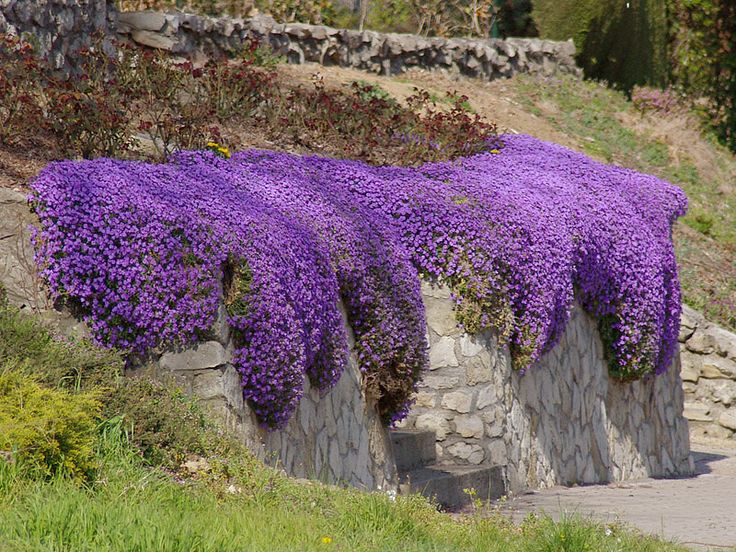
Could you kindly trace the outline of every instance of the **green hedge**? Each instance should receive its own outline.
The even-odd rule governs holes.
[[[587,77],[607,81],[628,91],[636,84],[663,85],[668,81],[668,33],[665,0],[630,0],[628,8],[626,0],[534,0],[533,16],[541,37],[557,40],[573,39],[576,45],[578,62],[584,70]]]

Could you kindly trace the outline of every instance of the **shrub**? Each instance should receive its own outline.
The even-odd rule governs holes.
[[[11,452],[14,459],[32,472],[45,476],[66,475],[83,478],[89,476],[95,467],[94,455],[97,421],[101,406],[94,394],[80,393],[44,388],[23,372],[32,371],[33,366],[19,366],[11,361],[0,363],[0,450]]]
[[[0,142],[11,144],[19,144],[26,143],[31,135],[36,135],[44,126],[43,108],[38,100],[43,88],[43,69],[30,44],[8,35],[0,35]]]
[[[631,96],[631,100],[635,108],[643,113],[647,112],[651,112],[663,114],[669,114],[681,107],[682,103],[680,97],[671,87],[663,90],[649,87],[636,86],[632,89]]]
[[[577,60],[588,78],[604,80],[629,92],[634,85],[645,84],[659,86],[664,85],[669,79],[668,48],[668,29],[665,6],[665,0],[643,0],[629,3],[616,0],[534,0],[533,5],[533,17],[541,37],[556,40],[566,40],[572,38],[576,46]]]
[[[136,141],[130,136],[129,123],[134,113],[134,106],[126,83],[118,79],[119,60],[104,52],[101,39],[94,48],[83,48],[77,52],[76,59],[80,72],[78,76],[68,79],[50,74],[46,76],[45,97],[47,124],[56,135],[60,153],[65,156],[80,155],[85,158],[101,156],[122,156],[134,148]]]
[[[208,450],[207,432],[212,432],[213,439],[218,431],[217,427],[207,421],[204,413],[197,402],[188,397],[171,381],[163,380],[159,381],[142,377],[127,377],[120,380],[104,397],[104,413],[107,418],[118,418],[122,426],[127,432],[129,441],[140,453],[145,460],[154,465],[161,465],[171,469],[177,469],[187,456],[193,454],[205,454]]]
[[[95,397],[94,410],[104,420],[114,420],[126,432],[130,442],[144,459],[153,464],[176,469],[188,454],[203,454],[212,449],[220,434],[217,428],[210,424],[196,401],[189,398],[170,380],[154,381],[145,377],[123,377],[123,363],[119,354],[114,351],[99,348],[85,341],[70,341],[53,335],[49,328],[35,317],[24,314],[13,308],[0,306],[0,365],[12,368],[5,377],[41,396],[74,401],[80,396],[80,407],[87,405],[88,398]],[[30,437],[30,431],[23,424],[29,423],[35,413],[28,411],[28,419],[18,420],[18,426],[13,426],[13,442],[18,444],[20,438]],[[48,405],[50,416],[56,403]],[[6,428],[0,420],[0,431]],[[0,443],[0,450],[7,450]]]
[[[673,78],[692,95],[708,97],[708,122],[715,130],[721,141],[736,152],[736,46],[736,4],[729,0],[666,0],[670,18],[672,49],[671,53]]]
[[[71,389],[90,389],[101,386],[111,386],[122,371],[123,363],[119,355],[112,351],[101,349],[85,341],[75,342],[54,337],[51,330],[32,317],[24,315],[13,308],[0,306],[0,364],[15,359],[25,362],[33,369],[32,375],[38,382],[47,386]]]

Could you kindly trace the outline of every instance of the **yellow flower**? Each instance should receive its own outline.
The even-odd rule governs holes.
[[[216,143],[211,141],[207,143],[207,147],[210,148],[216,148],[220,146]]]
[[[332,538],[328,536],[323,536],[321,540],[322,544],[331,544],[332,542]]]
[[[490,153],[495,154],[499,154],[500,152],[501,151],[497,149],[494,149],[490,150]]]
[[[230,158],[231,155],[229,150],[227,147],[221,146],[217,148],[218,152],[219,152],[226,158]]]

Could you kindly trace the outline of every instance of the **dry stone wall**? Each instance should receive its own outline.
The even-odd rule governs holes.
[[[241,438],[262,461],[284,469],[290,476],[317,479],[327,483],[344,484],[368,490],[391,490],[397,487],[397,476],[387,430],[382,424],[373,402],[363,394],[362,376],[352,353],[348,365],[336,386],[323,395],[305,382],[304,394],[296,411],[285,428],[278,431],[267,431],[259,426],[253,413],[243,399],[240,376],[230,362],[233,346],[230,340],[225,311],[221,308],[219,319],[206,341],[189,348],[166,352],[150,359],[143,365],[132,370],[130,375],[143,374],[156,377],[173,376],[185,391],[200,398],[205,406],[223,421],[226,428]]]
[[[559,345],[523,376],[511,369],[509,353],[489,334],[469,336],[457,328],[449,290],[423,285],[432,367],[424,376],[406,426],[435,432],[438,460],[443,463],[504,465],[507,488],[512,491],[561,484],[616,481],[650,475],[659,476],[688,474],[691,469],[687,423],[683,415],[683,389],[677,364],[666,375],[626,384],[609,380],[595,322],[576,307]],[[294,476],[318,478],[368,489],[394,489],[396,473],[389,440],[370,400],[362,392],[361,376],[353,356],[338,385],[323,396],[308,387],[294,416],[284,430],[270,433],[259,428],[249,408],[243,403],[239,376],[230,363],[231,344],[223,310],[209,336],[194,348],[159,353],[134,372],[174,376],[186,391],[199,396],[263,460],[278,465]],[[684,406],[696,433],[706,427],[730,437],[729,418],[734,410],[733,387],[734,335],[717,328],[686,308],[682,327],[685,391],[689,400]],[[0,188],[0,280],[12,304],[40,312],[64,334],[87,335],[86,327],[71,316],[51,309],[40,281],[35,277],[28,228],[36,222],[22,193]]]
[[[15,35],[32,35],[41,56],[48,60],[55,69],[70,71],[74,66],[74,57],[72,53],[89,44],[92,37],[97,35],[109,37],[104,40],[105,47],[113,51],[109,36],[116,25],[117,13],[111,0],[0,0],[0,33],[7,33]]]
[[[118,32],[140,45],[165,50],[197,60],[236,52],[246,40],[255,39],[271,46],[276,54],[286,57],[290,63],[316,62],[322,64],[357,68],[384,74],[398,74],[410,68],[437,69],[490,79],[528,72],[551,75],[558,71],[582,75],[574,60],[575,49],[572,41],[558,42],[536,39],[450,39],[368,31],[340,30],[324,26],[301,24],[280,24],[265,15],[247,19],[215,18],[179,13],[129,12],[120,14]]]
[[[435,431],[437,455],[440,462],[459,464],[494,464],[506,466],[506,486],[512,491],[563,484],[598,483],[650,476],[684,475],[692,472],[687,421],[683,418],[683,392],[677,364],[666,375],[626,384],[609,379],[595,322],[577,306],[558,346],[523,376],[511,369],[508,347],[499,347],[493,335],[469,336],[457,327],[449,290],[424,284],[423,288],[428,324],[431,369],[425,376],[416,397],[416,405],[402,427]]]
[[[718,438],[734,438],[736,430],[736,335],[704,319],[702,315],[684,306],[679,337],[682,363],[682,376],[685,394],[685,415],[690,422],[691,431],[694,436],[704,436]]]

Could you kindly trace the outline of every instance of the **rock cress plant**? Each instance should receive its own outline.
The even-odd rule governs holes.
[[[33,203],[42,223],[37,240],[37,259],[52,292],[78,303],[99,342],[135,352],[197,340],[212,326],[223,294],[235,337],[234,364],[242,375],[244,394],[264,425],[277,429],[287,422],[301,396],[304,376],[322,391],[336,383],[347,361],[347,340],[340,310],[341,302],[356,338],[355,350],[367,387],[387,423],[403,417],[427,360],[424,313],[419,288],[419,275],[451,286],[456,300],[458,320],[470,333],[491,329],[510,342],[516,368],[526,370],[559,340],[576,294],[585,309],[598,318],[612,376],[627,380],[666,370],[676,349],[680,307],[679,284],[670,233],[675,218],[685,212],[687,201],[681,190],[651,176],[601,164],[566,149],[525,136],[506,136],[500,154],[490,153],[412,168],[376,167],[357,162],[262,151],[240,152],[225,160],[211,152],[183,152],[162,165],[106,160],[51,163],[34,182]]]

